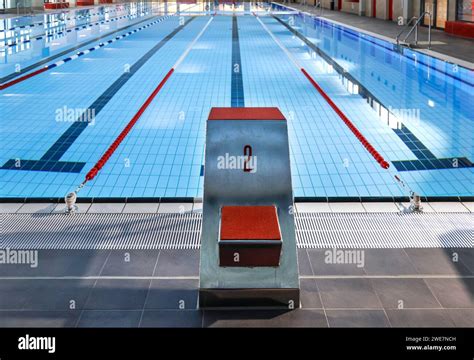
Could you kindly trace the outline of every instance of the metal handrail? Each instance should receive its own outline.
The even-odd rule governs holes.
[[[399,44],[399,40],[401,35],[406,31],[407,27],[409,27],[413,21],[413,20],[417,20],[418,18],[414,16],[408,21],[400,32],[397,36],[396,39],[397,45]]]
[[[317,2],[319,3],[316,3],[315,7],[320,9],[319,16],[322,16],[323,11],[322,2],[320,1]]]
[[[429,15],[428,34],[428,49],[432,48],[431,47],[431,30],[432,16],[430,12],[423,12],[417,19],[415,23],[410,30],[403,40],[403,42],[407,42],[406,41],[413,32],[414,30],[415,34],[415,40],[414,44],[417,45],[418,41],[418,26],[420,22],[421,22],[425,15]],[[403,33],[405,29],[397,36],[397,46],[399,43],[399,36]],[[411,22],[413,19],[409,21]]]

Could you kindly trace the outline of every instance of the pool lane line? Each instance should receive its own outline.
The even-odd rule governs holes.
[[[387,169],[391,166],[375,149],[369,142],[365,137],[357,128],[338,107],[327,94],[320,86],[310,75],[303,67],[300,69],[306,77],[317,90],[320,94],[327,102],[339,116],[356,137],[382,168]]]
[[[385,169],[389,169],[390,165],[383,157],[369,142],[365,137],[338,107],[321,87],[311,76],[298,62],[296,59],[288,50],[274,35],[254,12],[254,15],[261,25],[275,42],[284,52],[292,62],[305,76],[318,92],[326,101],[356,137],[359,141],[366,149],[380,166]]]
[[[118,21],[125,18],[130,18],[134,17],[134,19],[138,19],[149,14],[149,12],[143,12],[143,13],[131,15],[125,15],[107,20],[104,20],[90,24],[80,25],[73,28],[66,29],[59,32],[48,34],[44,33],[38,36],[25,40],[21,40],[13,43],[5,44],[0,50],[1,51],[7,49],[7,48],[16,46],[30,43],[38,40],[45,39],[71,32],[76,31],[83,30],[95,26],[113,22]],[[2,40],[5,42],[8,40]]]
[[[161,16],[157,15],[139,21],[135,23],[126,26],[95,38],[79,44],[71,48],[69,48],[57,54],[51,56],[38,62],[28,66],[18,72],[15,72],[0,78],[0,84],[5,82],[21,75],[35,68],[58,58],[71,52],[84,47],[90,44],[102,39],[110,36],[114,34],[136,26],[145,22],[150,21],[154,18]]]
[[[142,30],[159,23],[175,15],[174,14],[163,17],[148,24],[128,32],[122,35],[116,37],[105,42],[100,43],[93,47],[86,50],[81,51],[73,55],[63,59],[55,63],[50,64],[40,69],[9,82],[0,85],[0,90],[3,90],[18,83],[40,74],[46,71],[60,66],[72,60],[74,60],[91,52],[106,46],[131,35]]]
[[[26,29],[30,29],[37,26],[46,25],[51,24],[55,22],[63,22],[76,19],[77,20],[88,17],[89,16],[93,16],[105,14],[112,13],[112,12],[106,12],[102,13],[98,13],[87,15],[82,15],[78,17],[66,18],[62,19],[58,19],[54,21],[42,22],[19,26],[15,26],[7,29],[0,29],[0,33],[10,31],[21,30]],[[116,12],[115,9],[113,12]],[[63,13],[58,13],[61,14]]]
[[[12,27],[8,29],[0,29],[0,33],[2,32],[19,30],[32,28],[38,26],[51,24],[55,22],[63,22],[71,20],[78,20],[83,19],[89,17],[100,15],[110,14],[119,12],[120,11],[116,8],[109,11],[99,12],[91,14],[68,17],[62,19],[58,19],[54,21],[50,21],[44,22],[44,21],[26,25],[16,26]],[[47,15],[56,15],[67,14],[67,12],[60,12],[56,13],[52,13]],[[152,6],[147,8],[147,10],[152,11],[156,8],[161,8],[161,6],[156,7]],[[125,12],[130,10],[130,6],[126,4],[123,5],[127,5],[126,6]],[[86,9],[75,9],[81,11],[88,10]],[[119,4],[114,4],[117,5]]]
[[[75,191],[76,194],[86,183],[94,178],[113,154],[145,111],[174,72],[184,60],[191,50],[207,29],[214,18],[212,15],[208,21],[199,33],[183,53],[150,95],[142,105],[138,111],[133,117],[111,145],[109,147],[103,155],[98,161],[90,170],[86,175],[84,180]]]
[[[94,110],[95,118],[115,95],[150,58],[154,55],[170,40],[196,17],[192,17],[183,24],[177,27],[170,33],[161,40],[150,50],[131,66],[129,72],[125,72],[117,79],[66,129],[66,130],[44,154],[39,160],[21,160],[18,167],[16,159],[10,159],[0,168],[6,170],[40,171],[53,172],[79,173],[85,165],[85,162],[77,162],[59,161],[65,153],[73,144],[81,134],[89,125],[88,115]]]
[[[242,73],[242,68],[240,47],[238,25],[237,16],[233,14],[232,19],[232,63],[231,92],[231,107],[245,107],[244,92]]]
[[[12,27],[8,29],[0,29],[0,33],[2,32],[26,29],[38,26],[51,24],[51,23],[55,22],[72,20],[76,19],[77,20],[91,16],[110,14],[118,11],[116,10],[118,9],[112,9],[112,11],[94,13],[94,14],[85,15],[81,15],[72,17],[67,17],[62,19],[54,20],[56,21],[40,22],[26,25],[16,26]],[[49,15],[62,14],[66,14],[66,12],[59,12],[61,13],[55,13]],[[75,9],[78,10],[82,10],[80,9]]]

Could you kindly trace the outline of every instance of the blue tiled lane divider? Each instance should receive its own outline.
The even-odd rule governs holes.
[[[462,168],[473,167],[473,163],[468,159],[464,157],[454,158],[437,158],[413,133],[406,127],[402,124],[399,129],[392,129],[404,143],[413,153],[416,156],[417,160],[411,160],[391,161],[398,171],[423,170],[445,169]]]
[[[234,15],[232,22],[232,67],[231,90],[231,107],[245,107],[244,96],[244,92],[242,74],[242,69],[239,38],[237,16]]]

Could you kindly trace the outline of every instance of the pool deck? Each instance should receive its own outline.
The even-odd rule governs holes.
[[[152,202],[148,203],[140,202],[77,202],[77,212],[93,214],[96,213],[149,213],[173,213],[196,212],[202,211],[202,202],[199,198],[192,202]],[[349,212],[353,213],[394,212],[398,212],[405,209],[410,205],[407,203],[393,202],[296,202],[296,211],[303,212],[323,212],[332,213]],[[15,213],[19,214],[23,213],[52,214],[65,212],[65,204],[62,202],[9,202],[4,199],[0,204],[0,214],[5,213]],[[423,211],[427,213],[470,213],[474,212],[474,202],[440,201],[442,202],[422,202]]]
[[[453,36],[437,29],[432,29],[432,45],[431,50],[422,49],[421,51],[429,55],[440,58],[447,61],[458,63],[459,65],[474,69],[474,40]],[[359,30],[370,33],[370,35],[394,42],[402,27],[395,22],[389,21],[342,12],[324,9],[322,17],[329,20],[346,26],[350,26]],[[287,6],[319,16],[319,10],[311,6],[304,6],[296,3],[292,3]],[[427,43],[428,31],[427,27],[419,26],[419,44],[425,46]],[[277,2],[283,5],[288,5],[282,2]]]
[[[474,327],[474,248],[418,248],[364,249],[364,265],[326,263],[326,249],[300,249],[298,250],[301,291],[301,309],[290,311],[265,309],[201,310],[197,308],[199,277],[199,249],[105,250],[38,250],[38,267],[8,264],[0,266],[0,326],[7,327],[260,327],[406,327],[416,326],[443,327]],[[91,213],[130,213],[159,212],[201,211],[201,203],[121,204],[94,203],[80,205],[79,211]],[[400,205],[393,203],[296,203],[296,210],[303,212],[397,212]],[[0,204],[0,212],[36,213],[63,212],[64,205],[42,203],[12,204]],[[424,203],[425,212],[474,212],[474,203]]]

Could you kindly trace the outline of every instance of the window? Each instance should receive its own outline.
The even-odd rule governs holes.
[[[457,16],[457,20],[461,21],[474,22],[474,0],[458,0],[457,3],[457,11],[456,9]]]

